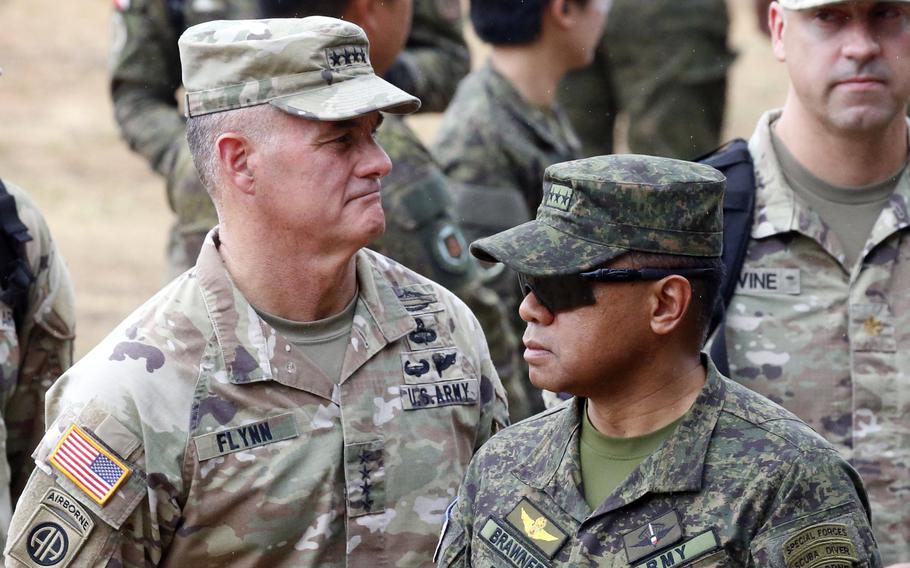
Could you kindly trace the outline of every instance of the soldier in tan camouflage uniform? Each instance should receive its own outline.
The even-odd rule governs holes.
[[[11,203],[4,203],[3,207],[12,205],[31,239],[25,245],[25,260],[34,279],[22,291],[0,302],[0,404],[0,536],[0,544],[5,543],[12,510],[35,465],[28,455],[40,440],[45,428],[43,411],[46,391],[57,377],[72,364],[75,321],[75,308],[72,284],[66,266],[55,245],[43,216],[26,192],[7,181],[2,181]],[[4,293],[15,285],[4,281]]]
[[[669,566],[783,568],[882,566],[864,505],[865,494],[858,475],[829,444],[791,413],[720,375],[708,357],[699,354],[718,294],[721,272],[723,175],[708,166],[649,156],[626,155],[600,157],[554,165],[546,170],[543,201],[535,220],[472,244],[471,251],[483,260],[504,262],[520,273],[527,293],[519,311],[528,324],[524,339],[532,381],[542,388],[573,393],[578,397],[498,434],[473,458],[442,535],[438,566],[531,567],[543,566],[665,568]]]
[[[729,21],[725,0],[614,0],[601,42],[597,47],[593,64],[569,74],[561,83],[558,96],[583,144],[583,152],[587,157],[615,152],[614,129],[618,115],[623,112],[628,119],[627,146],[631,152],[677,158],[692,159],[713,149],[719,144],[726,102],[727,74],[734,57],[727,45]]]
[[[910,369],[910,299],[906,291],[910,285],[910,181],[906,111],[910,92],[910,2],[840,2],[829,0],[785,0],[772,5],[770,20],[775,53],[787,66],[792,84],[784,108],[764,114],[749,144],[756,178],[756,206],[747,256],[727,313],[725,337],[732,378],[794,411],[835,446],[862,474],[871,501],[873,526],[886,563],[910,562],[910,402],[906,382]]]
[[[188,29],[180,39],[190,143],[196,164],[214,198],[221,223],[208,237],[196,265],[146,303],[59,381],[48,397],[49,431],[34,454],[38,466],[14,516],[7,553],[13,565],[197,566],[417,566],[429,564],[446,504],[452,499],[472,453],[508,420],[505,395],[489,357],[482,330],[465,305],[439,285],[364,247],[385,228],[379,182],[392,165],[372,136],[385,113],[415,111],[420,101],[374,75],[366,35],[354,24],[330,18],[314,18],[208,22]]]

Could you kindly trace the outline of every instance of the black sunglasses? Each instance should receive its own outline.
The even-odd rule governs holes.
[[[552,313],[586,305],[592,305],[596,303],[591,281],[604,282],[621,282],[654,281],[674,274],[689,278],[706,276],[715,272],[714,268],[643,268],[639,269],[623,268],[605,268],[577,274],[539,277],[518,273],[519,281],[525,296],[532,291],[540,303]]]

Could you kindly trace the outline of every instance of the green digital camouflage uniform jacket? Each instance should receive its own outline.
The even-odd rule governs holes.
[[[486,444],[472,461],[443,534],[439,566],[495,566],[527,568],[555,565],[660,568],[673,567],[835,568],[882,566],[863,506],[863,486],[855,471],[820,437],[789,412],[721,376],[710,363],[706,387],[670,438],[650,456],[593,512],[586,503],[581,488],[579,437],[582,403],[576,399],[506,430]]]
[[[259,3],[255,0],[131,0],[114,4],[126,7],[114,12],[111,64],[111,89],[116,119],[122,134],[132,149],[142,155],[158,173],[166,179],[169,203],[178,217],[169,252],[169,272],[172,278],[193,265],[206,232],[217,223],[214,208],[196,173],[185,138],[185,121],[178,109],[175,94],[181,84],[181,69],[176,39],[186,28],[202,22],[219,19],[253,19],[261,17]],[[470,64],[468,51],[461,33],[461,12],[458,0],[415,0],[414,20],[406,51],[392,71],[392,78],[401,82],[414,95],[422,99],[425,110],[442,110],[451,97],[459,80],[467,73]],[[388,232],[404,240],[416,240],[412,231],[390,224]],[[408,180],[398,163],[402,157],[391,155],[402,179]],[[169,3],[183,10],[168,10]],[[435,281],[436,273],[424,273]],[[429,248],[433,243],[419,243]]]
[[[634,153],[688,159],[692,159],[717,147],[720,141],[726,100],[727,72],[735,57],[727,45],[729,20],[725,0],[614,0],[607,21],[603,38],[596,51],[594,61],[586,68],[572,72],[561,83],[558,97],[583,143],[585,156],[609,154],[615,151],[614,130],[617,114],[624,111],[628,117],[628,149]]]
[[[214,244],[218,233],[212,232],[195,267],[158,293],[59,380],[48,396],[49,431],[34,454],[37,466],[13,518],[7,555],[26,565],[58,564],[136,566],[414,566],[430,564],[446,505],[452,500],[472,453],[508,420],[504,395],[477,322],[460,301],[442,288],[374,252],[362,250],[356,257],[359,295],[340,385],[325,375],[319,367],[265,324],[233,285]],[[107,469],[98,474],[113,487],[73,483],[86,471],[69,457],[80,452]]]
[[[21,330],[16,328],[11,306],[0,303],[0,411],[0,482],[0,543],[4,543],[13,507],[34,466],[29,454],[40,440],[45,430],[43,416],[45,393],[56,378],[72,364],[75,321],[74,295],[69,273],[57,249],[43,216],[25,191],[4,180],[7,191],[15,200],[19,218],[28,229],[32,239],[26,245],[27,260],[35,280],[28,289]]]
[[[910,172],[906,171],[877,221],[856,267],[843,266],[844,254],[834,232],[789,189],[772,148],[769,125],[780,115],[779,110],[765,114],[750,142],[757,180],[756,215],[740,282],[726,315],[726,341],[732,378],[792,410],[828,440],[854,465],[863,477],[870,498],[874,530],[886,562],[910,561],[910,398],[906,381],[910,371],[910,226]]]

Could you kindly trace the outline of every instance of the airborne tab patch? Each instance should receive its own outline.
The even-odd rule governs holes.
[[[232,453],[254,448],[297,437],[298,433],[296,422],[292,413],[287,413],[256,422],[194,437],[199,462]]]
[[[506,521],[514,527],[534,545],[546,554],[551,559],[568,538],[568,534],[559,527],[527,499],[525,497],[506,517]]]
[[[549,190],[544,197],[543,204],[563,211],[568,211],[571,205],[571,202],[574,195],[574,190],[569,187],[554,184],[550,186]]]
[[[131,470],[120,459],[97,442],[85,431],[74,424],[72,424],[49,457],[49,462],[74,483],[99,505],[103,506],[130,474]]]

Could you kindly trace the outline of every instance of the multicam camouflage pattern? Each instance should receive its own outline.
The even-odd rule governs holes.
[[[459,83],[470,70],[470,53],[463,34],[462,10],[460,0],[414,0],[412,26],[404,51],[400,53],[394,64],[384,75],[385,79],[421,100],[421,112],[443,112],[451,100]]]
[[[634,155],[610,155],[556,164],[546,169],[544,177],[544,196],[535,220],[473,243],[470,251],[481,260],[503,263],[518,272],[540,276],[577,273],[603,264],[631,250],[653,253],[710,257],[720,257],[723,244],[723,197],[725,178],[719,171],[705,165],[658,157]]]
[[[117,122],[130,147],[147,159],[151,167],[166,179],[168,200],[177,217],[169,248],[168,271],[171,278],[193,266],[207,231],[217,223],[214,207],[197,174],[186,144],[184,118],[178,109],[175,93],[181,85],[181,69],[177,45],[178,36],[188,27],[211,20],[253,19],[268,16],[262,12],[258,0],[187,0],[174,2],[165,0],[131,0],[123,9],[114,13],[111,64],[111,88]],[[467,54],[454,46],[458,41],[460,21],[451,11],[455,0],[416,0],[411,36],[416,55],[410,62],[429,67],[419,70],[425,80],[414,81],[421,88],[413,93],[426,100],[430,108],[451,98],[457,81],[468,70]],[[400,87],[407,88],[411,85],[406,82]],[[390,79],[402,76],[397,72]]]
[[[607,22],[603,38],[595,53],[594,62],[588,67],[571,73],[562,81],[558,97],[583,143],[585,156],[603,155],[618,151],[614,143],[614,130],[617,114],[623,113],[628,117],[627,148],[633,153],[692,159],[713,149],[719,145],[726,99],[727,73],[734,57],[727,45],[728,19],[726,2],[722,0],[689,0],[682,2],[671,0],[614,0]]]
[[[57,382],[48,397],[48,419],[54,423],[33,456],[38,464],[14,516],[8,550],[28,559],[22,536],[30,534],[33,516],[50,487],[63,492],[89,512],[95,526],[82,542],[72,542],[76,565],[247,566],[412,566],[429,565],[446,505],[452,500],[472,453],[507,422],[505,395],[491,363],[480,327],[462,303],[439,286],[371,251],[360,251],[356,257],[359,296],[340,384],[325,376],[316,364],[267,326],[233,285],[217,251],[214,233],[204,246],[196,267],[159,292]],[[112,450],[133,469],[125,485],[102,508],[48,463],[48,456],[65,429],[75,422]],[[246,444],[253,424],[261,434],[259,442]],[[262,435],[263,422],[271,427],[271,436]]]
[[[221,20],[206,22],[187,29],[178,40],[186,99],[186,112],[189,117],[269,103],[286,112],[315,120],[345,120],[379,110],[397,114],[407,114],[418,109],[421,101],[375,75],[369,58],[369,42],[364,31],[355,24],[334,18],[313,16],[305,18],[246,20]]]
[[[811,538],[817,529],[834,535],[848,559],[828,566],[882,566],[863,506],[864,491],[859,476],[825,441],[789,412],[723,377],[708,362],[708,379],[701,394],[669,439],[643,463],[593,512],[584,499],[580,471],[579,438],[582,403],[578,398],[496,435],[472,460],[442,541],[438,566],[641,566],[645,568],[673,566],[741,566],[777,568],[800,566],[794,552],[799,549],[801,536]],[[512,513],[521,504],[529,523],[515,522]]]
[[[75,309],[73,287],[65,264],[57,249],[43,216],[26,192],[7,181],[3,181],[8,193],[15,199],[19,218],[28,229],[33,239],[26,244],[26,257],[36,281],[29,287],[21,329],[16,328],[11,306],[0,303],[0,457],[0,543],[4,543],[13,507],[35,465],[28,455],[40,440],[45,428],[43,412],[46,392],[56,378],[72,364],[75,321]]]
[[[799,201],[784,179],[770,140],[770,124],[781,115],[777,110],[763,116],[750,142],[757,182],[756,216],[739,284],[726,314],[726,340],[731,378],[785,406],[807,422],[838,449],[863,476],[872,505],[873,525],[886,562],[910,560],[910,484],[910,399],[903,394],[910,367],[910,339],[904,331],[910,329],[910,297],[905,293],[910,281],[910,173],[905,171],[888,205],[883,210],[855,267],[844,266],[844,249],[820,217]]]
[[[526,418],[537,411],[537,397],[523,385],[520,339],[511,328],[509,317],[495,292],[483,285],[476,262],[469,253],[466,239],[454,218],[450,180],[442,173],[434,159],[411,128],[400,117],[388,116],[377,134],[377,140],[395,164],[392,172],[382,180],[382,198],[387,220],[385,234],[372,244],[371,248],[446,287],[464,301],[479,320],[486,336],[493,362],[508,394],[510,414],[514,420]]]

